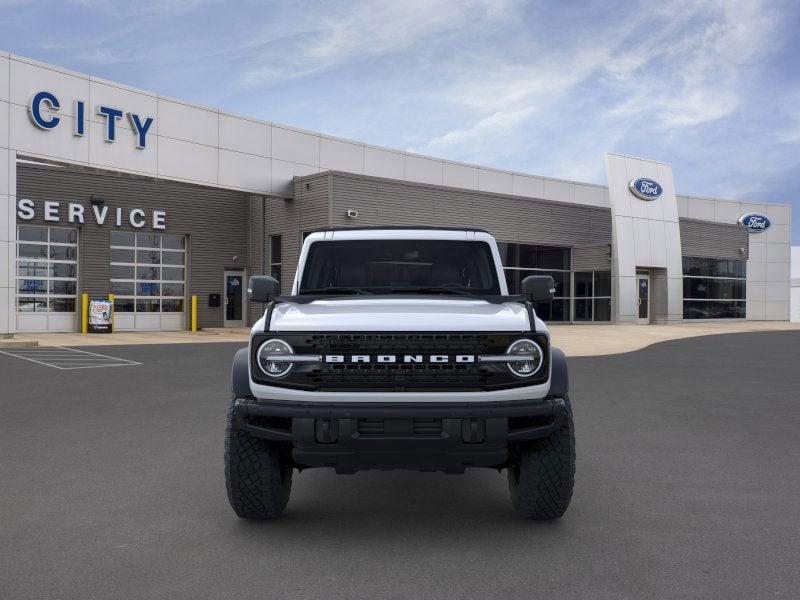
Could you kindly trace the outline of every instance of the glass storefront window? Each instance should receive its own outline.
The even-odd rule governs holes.
[[[594,271],[594,297],[611,297],[611,271]]]
[[[270,275],[280,283],[281,282],[282,268],[282,235],[269,235],[269,247],[270,251],[269,255]]]
[[[510,243],[501,243],[498,246],[503,266],[510,268],[527,268],[561,270],[569,270],[571,265],[571,249],[567,247],[557,247]]]
[[[574,321],[610,321],[611,280],[609,271],[583,271],[573,273],[575,288],[574,311]]]
[[[74,228],[25,225],[19,225],[17,229],[18,242],[16,246],[16,285],[17,295],[16,304],[18,312],[75,312],[76,306],[78,263],[78,231]]]
[[[115,309],[121,313],[176,313],[184,312],[184,301],[186,270],[186,245],[185,236],[145,233],[111,232],[110,290],[115,294]]]
[[[574,272],[575,293],[575,297],[580,298],[591,297],[593,294],[593,272]]]
[[[594,321],[611,321],[611,298],[594,299]]]
[[[716,319],[735,318],[742,319],[746,318],[746,301],[688,301],[684,300],[684,319]]]
[[[704,276],[711,277],[742,278],[746,278],[746,261],[742,260],[733,260],[702,257],[683,257],[683,274],[686,276]]]
[[[510,294],[519,294],[520,284],[522,280],[531,275],[549,275],[553,277],[556,291],[555,298],[569,297],[571,288],[570,281],[570,273],[568,272],[542,270],[522,269],[505,269],[506,280]]]
[[[535,306],[538,316],[546,321],[611,321],[611,271],[593,271],[571,272],[571,248],[556,247],[499,242],[498,246],[505,273],[509,294],[519,294],[521,280],[530,275],[549,275],[553,277],[556,291],[554,301],[550,303],[540,303]]]
[[[574,321],[592,321],[592,299],[575,298],[574,303]]]
[[[713,319],[746,318],[746,261],[705,257],[683,257],[683,319]]]

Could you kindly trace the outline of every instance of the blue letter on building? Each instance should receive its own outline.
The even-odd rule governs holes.
[[[85,103],[80,100],[76,100],[74,104],[74,130],[73,132],[75,136],[83,136],[85,132]]]
[[[116,120],[122,117],[124,111],[114,108],[100,105],[97,110],[98,114],[106,117],[105,141],[110,142],[114,142],[116,133],[115,124],[116,126]]]
[[[52,129],[58,125],[60,118],[56,116],[52,116],[47,120],[42,113],[42,103],[45,102],[49,104],[52,111],[58,111],[60,108],[60,103],[54,94],[46,91],[39,91],[32,97],[29,109],[31,118],[35,125],[46,130]]]
[[[153,117],[147,117],[143,124],[138,114],[133,113],[129,113],[129,118],[132,124],[132,126],[136,134],[137,140],[136,144],[138,148],[142,149],[146,148],[146,136],[150,128],[154,121]]]

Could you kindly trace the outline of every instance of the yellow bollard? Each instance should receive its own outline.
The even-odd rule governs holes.
[[[109,293],[108,299],[111,304],[111,331],[113,334],[115,327],[115,310],[114,306],[115,296],[113,293]]]
[[[197,296],[192,294],[191,299],[191,331],[196,333],[197,329]]]
[[[81,334],[88,334],[88,321],[89,301],[89,297],[87,293],[81,293]]]

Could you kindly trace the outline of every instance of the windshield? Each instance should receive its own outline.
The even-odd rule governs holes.
[[[300,285],[300,294],[334,293],[348,294],[427,293],[442,293],[466,295],[500,295],[500,289],[490,247],[486,242],[442,240],[384,240],[352,240],[315,242],[310,245]]]

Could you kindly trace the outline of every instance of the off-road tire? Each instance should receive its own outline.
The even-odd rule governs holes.
[[[518,464],[508,469],[509,490],[514,508],[520,515],[536,520],[544,520],[560,518],[569,506],[573,492],[575,469],[575,442],[573,418],[569,399],[565,397],[566,409],[561,428],[547,437],[529,442],[521,450]]]
[[[234,414],[235,399],[230,401],[225,438],[225,477],[228,499],[234,511],[239,517],[249,519],[270,519],[279,517],[285,508],[289,499],[292,480],[292,468],[282,464],[277,445],[253,436],[239,427]]]

